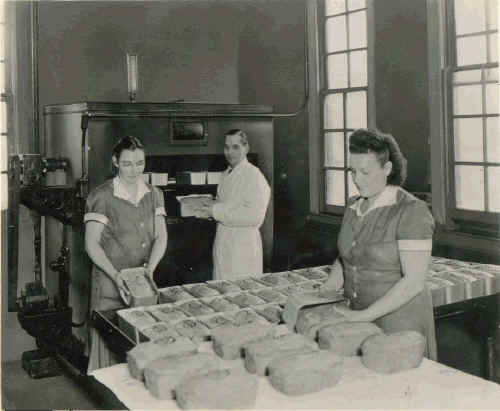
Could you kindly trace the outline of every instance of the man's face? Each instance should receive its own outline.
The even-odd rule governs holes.
[[[230,135],[226,137],[224,151],[225,156],[229,164],[232,168],[236,167],[243,159],[245,159],[249,149],[248,145],[242,144],[241,139],[239,135]]]

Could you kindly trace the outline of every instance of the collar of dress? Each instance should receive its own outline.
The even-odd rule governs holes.
[[[124,186],[119,177],[120,176],[113,177],[113,195],[118,198],[125,200],[135,205],[137,205],[146,194],[150,192],[150,190],[146,184],[142,179],[143,178],[138,179],[138,187],[136,201],[132,198],[127,190]]]
[[[233,168],[232,168],[229,166],[227,170],[227,174],[229,174],[234,171],[238,169],[243,165],[248,163],[248,162],[247,158],[244,158],[244,159]]]
[[[349,207],[355,211],[358,217],[362,217],[371,211],[377,208],[389,206],[394,205],[396,202],[397,194],[400,188],[399,186],[391,185],[387,185],[377,197],[373,203],[365,212],[361,212],[361,206],[366,200],[362,197],[360,197]]]

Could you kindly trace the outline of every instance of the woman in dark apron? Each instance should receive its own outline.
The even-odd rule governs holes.
[[[85,244],[87,252],[93,263],[91,286],[91,296],[90,307],[91,311],[116,309],[125,307],[120,297],[120,289],[124,286],[119,274],[121,269],[144,266],[151,280],[155,269],[165,252],[167,244],[167,234],[165,222],[165,212],[163,195],[156,188],[145,182],[142,177],[145,165],[145,154],[143,145],[138,138],[126,136],[118,142],[112,151],[112,162],[117,171],[117,175],[93,190],[87,198],[85,218]],[[88,372],[111,365],[117,362],[96,330],[92,328],[90,332],[90,347]]]
[[[350,303],[349,308],[342,309],[347,321],[373,321],[387,333],[408,330],[418,331],[427,338],[426,357],[436,360],[437,354],[431,295],[424,284],[431,255],[434,221],[425,203],[401,188],[406,176],[406,162],[395,139],[390,135],[376,131],[359,129],[350,136],[349,150],[350,154],[350,169],[353,181],[360,194],[348,200],[338,240],[339,257],[332,266],[332,273],[321,289],[328,292],[344,287],[344,292]]]

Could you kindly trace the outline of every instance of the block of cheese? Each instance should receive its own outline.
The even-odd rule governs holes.
[[[402,331],[386,335],[374,335],[369,337],[363,342],[361,347],[362,355],[362,361],[365,366],[380,373],[393,373],[412,368],[418,367],[423,359],[426,343],[425,337],[421,334],[415,331]]]
[[[162,400],[169,399],[174,397],[174,388],[181,382],[199,373],[217,369],[219,368],[220,361],[218,357],[212,354],[206,353],[196,353],[196,354],[166,358],[160,359],[149,364],[144,370],[145,384],[147,389],[157,398]]]
[[[162,358],[182,355],[193,354],[197,352],[197,347],[190,339],[183,337],[175,338],[174,336],[143,343],[137,345],[127,352],[127,363],[129,371],[132,377],[143,381],[144,376],[143,372],[146,366],[151,362]]]
[[[151,315],[159,321],[168,323],[173,324],[179,321],[187,318],[187,315],[176,306],[170,303],[168,304],[163,304],[151,307],[147,310]]]
[[[157,304],[158,300],[158,296],[157,289],[147,277],[144,267],[137,267],[135,268],[124,269],[120,271],[120,277],[123,281],[126,289],[129,291],[129,295],[121,294],[126,301],[127,304],[132,307],[144,306]]]
[[[242,368],[229,369],[214,371],[194,376],[180,383],[175,390],[176,399],[178,406],[182,409],[249,409],[254,408],[257,392],[258,382],[256,376],[246,373]]]
[[[242,293],[230,294],[226,295],[226,299],[242,308],[245,308],[265,303],[265,301],[253,294],[245,292],[240,292]]]
[[[261,340],[248,343],[244,347],[245,366],[248,372],[252,373],[256,373],[261,376],[265,375],[268,364],[275,359],[281,356],[290,354],[303,353],[318,350],[318,345],[314,342],[301,335],[294,333],[287,333],[274,338],[268,338]]]
[[[227,300],[226,298],[222,297],[214,297],[216,298],[204,299],[202,301],[209,306],[214,310],[217,312],[222,312],[239,310],[240,307],[234,303]]]
[[[177,307],[184,312],[189,316],[195,317],[204,315],[213,314],[214,310],[199,300],[188,300],[190,301],[182,302],[178,303]]]
[[[236,312],[231,312],[231,316],[236,326],[253,323],[268,324],[268,321],[263,317],[256,313],[253,309],[246,308],[240,310]]]
[[[118,323],[119,328],[130,338],[137,343],[139,342],[139,336],[138,331],[143,328],[145,328],[154,324],[158,321],[152,316],[142,307],[138,307],[136,308],[123,309],[117,311]]]
[[[332,352],[341,356],[354,356],[360,354],[361,344],[366,338],[372,335],[382,335],[383,331],[373,323],[367,322],[340,322],[340,323],[328,325],[318,329],[318,339],[319,347],[323,349],[327,349]]]
[[[198,298],[211,297],[217,296],[221,294],[214,288],[209,287],[207,284],[202,283],[198,283],[196,284],[186,284],[182,286],[189,292],[189,293]]]
[[[274,336],[276,332],[275,326],[268,324],[254,323],[250,323],[239,326],[225,326],[216,328],[212,330],[212,339],[214,352],[222,358],[225,359],[235,359],[241,357],[242,353],[242,349],[244,345],[257,340]]]
[[[203,316],[198,318],[207,328],[211,330],[218,327],[228,325],[234,325],[234,320],[229,316],[231,315],[223,314],[213,314],[215,315]]]
[[[245,277],[247,278],[243,278],[232,281],[242,290],[248,290],[248,291],[257,289],[261,289],[265,287],[266,286],[250,277]]]
[[[283,322],[282,317],[283,308],[277,304],[266,304],[260,306],[254,307],[254,311],[261,316],[271,323],[275,324],[279,324]]]
[[[179,333],[170,325],[166,323],[159,322],[147,327],[139,330],[139,341],[143,342],[144,341],[152,341],[163,338],[168,337],[180,337]]]
[[[241,288],[236,284],[230,281],[226,280],[214,280],[210,281],[207,281],[207,285],[215,289],[220,293],[223,294],[235,292],[240,292]]]
[[[272,386],[279,391],[287,395],[299,395],[316,392],[336,385],[342,376],[343,359],[335,354],[325,350],[313,351],[315,352],[285,355],[274,360],[268,365],[269,379]]]
[[[159,304],[168,303],[172,303],[184,300],[192,299],[196,298],[187,292],[182,286],[174,286],[170,287],[159,289]]]
[[[175,325],[176,331],[181,335],[192,339],[193,341],[198,342],[204,341],[208,339],[210,335],[210,330],[200,321],[196,319],[187,319],[179,322]]]
[[[252,294],[256,295],[258,297],[267,302],[279,303],[284,304],[286,301],[286,296],[278,291],[278,290],[271,288],[264,288],[260,290],[256,290],[252,291]]]
[[[345,321],[345,317],[339,313],[335,307],[337,303],[332,304],[327,304],[301,309],[298,314],[295,326],[298,333],[305,335],[312,339],[316,339],[319,328],[330,324],[334,324]]]

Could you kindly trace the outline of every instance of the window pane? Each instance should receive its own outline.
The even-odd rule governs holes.
[[[485,20],[485,13],[484,0],[455,0],[455,14],[456,34],[462,34],[483,31],[486,29]]]
[[[500,212],[500,167],[487,167],[488,179],[488,201],[489,211],[496,212]]]
[[[460,66],[476,64],[481,64],[486,62],[486,35],[480,35],[478,36],[474,36],[462,38],[457,39],[457,65]]]
[[[344,117],[343,108],[343,93],[337,93],[335,94],[331,94],[326,96],[324,102],[324,129],[338,129],[343,128],[343,115]]]
[[[339,17],[329,18],[326,23],[326,49],[327,53],[343,50],[347,49],[346,26],[346,20],[345,16],[337,16]]]
[[[353,10],[363,8],[367,7],[366,6],[366,1],[364,0],[348,0],[348,8],[349,10]]]
[[[0,135],[0,171],[6,171],[8,167],[8,153],[7,136],[5,135]]]
[[[347,60],[347,53],[342,53],[328,56],[327,61],[328,83],[328,89],[339,88],[346,88],[348,83]]]
[[[455,161],[483,161],[483,129],[482,118],[468,118],[466,119],[456,119],[454,123],[454,131],[455,139],[454,143],[455,147]]]
[[[495,34],[488,35],[489,39],[490,58],[489,62],[498,62],[498,36],[496,32]]]
[[[345,12],[345,0],[326,0],[325,3],[325,12],[326,16],[340,13]]]
[[[488,9],[487,13],[489,22],[488,20],[489,29],[496,29],[498,26],[498,15],[497,4],[498,0],[487,0]]]
[[[498,114],[499,112],[498,102],[499,96],[498,92],[500,87],[496,84],[486,84],[485,89],[486,87],[486,113],[489,114]]]
[[[350,53],[350,77],[351,87],[362,87],[367,85],[367,56],[366,51],[358,51]]]
[[[325,166],[329,166],[344,167],[344,133],[340,132],[326,132],[325,135]]]
[[[486,137],[487,145],[487,161],[494,162],[500,162],[500,136],[498,126],[498,117],[490,117],[486,119],[486,125],[487,139]]]
[[[346,128],[351,128],[355,129],[360,128],[366,128],[367,120],[367,106],[366,91],[360,91],[358,92],[352,92],[347,94],[346,105]]]
[[[353,197],[351,196],[359,195],[359,192],[354,183],[352,177],[352,173],[349,172],[348,175],[348,198]]]
[[[454,114],[458,115],[469,114],[482,114],[482,108],[481,85],[471,85],[469,86],[462,86],[454,87]]]
[[[346,148],[348,152],[347,155],[347,165],[345,166],[349,167],[350,163],[349,147],[350,137],[353,133],[353,131],[347,131],[346,134]]]
[[[350,14],[349,15],[349,49],[357,48],[366,47],[367,43],[367,32],[366,11],[362,11]]]
[[[486,77],[486,81],[498,81],[498,68],[493,68],[491,69],[487,69],[485,79]]]
[[[344,171],[336,170],[326,170],[326,203],[329,205],[344,206],[345,202],[344,174]]]
[[[460,165],[455,167],[456,204],[458,208],[483,211],[485,210],[484,197],[484,168],[477,166],[464,166]]]
[[[5,64],[1,62],[0,63],[0,93],[1,93],[5,92],[6,88],[5,68]]]
[[[459,84],[465,82],[480,82],[481,80],[481,70],[477,69],[479,70],[469,70],[459,71],[454,73],[454,84]]]

